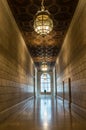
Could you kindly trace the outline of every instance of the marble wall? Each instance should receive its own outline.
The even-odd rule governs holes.
[[[0,121],[1,119],[1,115],[2,113],[16,104],[28,98],[33,96],[34,88],[34,65],[29,53],[25,44],[25,42],[16,24],[13,16],[12,15],[6,0],[0,0]]]
[[[68,31],[64,40],[64,42],[60,53],[57,59],[56,65],[57,77],[57,95],[62,98],[64,97],[65,100],[69,102],[70,99],[72,109],[73,109],[82,116],[86,115],[86,1],[84,0],[79,0],[78,6],[77,7],[73,18]],[[69,95],[69,91],[71,90],[71,92]],[[69,98],[71,95],[71,99]]]

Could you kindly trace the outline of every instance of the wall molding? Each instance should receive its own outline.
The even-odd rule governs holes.
[[[79,119],[79,117],[86,120],[86,109],[82,108],[79,106],[73,103],[71,105],[72,114],[73,112],[75,116],[75,113],[78,117]]]
[[[26,103],[30,100],[34,98],[34,96],[30,97],[20,102],[15,105],[11,106],[13,107],[8,107],[10,108],[3,110],[5,111],[0,112],[0,123],[7,119],[10,115],[19,110],[20,112],[20,109],[23,105],[25,108],[25,103]]]

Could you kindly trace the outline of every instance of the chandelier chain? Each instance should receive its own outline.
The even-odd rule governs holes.
[[[44,10],[44,0],[42,0],[41,5],[41,10]]]
[[[42,0],[41,5],[44,6],[44,0]]]

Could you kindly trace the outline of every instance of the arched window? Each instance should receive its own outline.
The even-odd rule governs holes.
[[[41,76],[41,92],[44,92],[46,89],[46,92],[51,92],[51,78],[49,74],[47,73],[43,73]]]

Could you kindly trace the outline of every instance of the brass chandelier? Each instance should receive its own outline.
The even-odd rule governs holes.
[[[47,73],[43,73],[43,79],[46,80],[47,78]]]
[[[51,18],[51,16],[48,10],[45,10],[44,4],[44,0],[42,0],[41,5],[41,10],[38,10],[35,16],[34,23],[34,29],[36,33],[41,35],[44,36],[48,34],[52,31],[53,27],[53,22]]]
[[[48,71],[48,67],[47,63],[46,59],[47,61],[47,57],[45,53],[44,54],[44,61],[42,62],[41,69],[43,71]]]
[[[44,63],[41,67],[42,72],[43,71],[47,71],[48,69],[48,68],[47,64]]]

